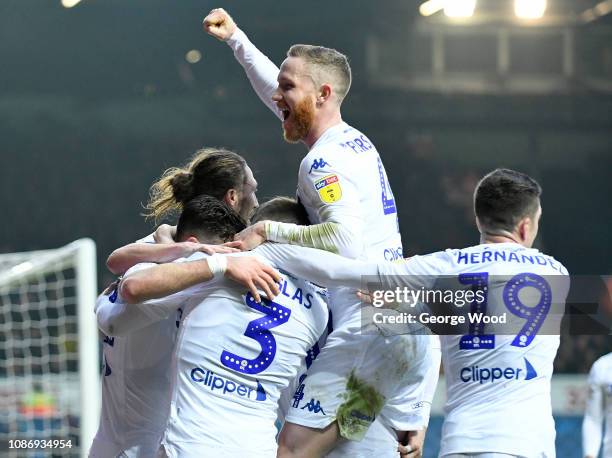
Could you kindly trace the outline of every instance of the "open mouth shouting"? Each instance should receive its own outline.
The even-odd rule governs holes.
[[[290,114],[290,110],[287,108],[280,108],[282,116],[283,121],[285,121],[289,118]]]
[[[309,98],[305,97],[303,99],[295,103],[292,107],[288,107],[286,103],[278,103],[277,106],[281,113],[283,121],[282,123],[285,139],[290,142],[296,142],[306,138],[312,126],[314,117],[314,104]]]

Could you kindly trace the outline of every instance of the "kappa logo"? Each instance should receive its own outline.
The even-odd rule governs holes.
[[[310,175],[314,169],[315,170],[321,169],[327,166],[331,166],[330,164],[326,162],[323,158],[318,158],[320,159],[315,159],[312,164],[309,171]]]
[[[339,179],[337,175],[329,175],[315,182],[315,188],[318,192],[323,202],[328,203],[333,203],[339,201],[342,197],[342,191],[340,186]]]
[[[318,400],[316,401],[312,399],[302,407],[301,410],[308,409],[308,411],[316,414],[321,413],[325,416],[326,415]]]

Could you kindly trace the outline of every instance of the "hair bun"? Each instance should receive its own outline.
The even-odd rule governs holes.
[[[174,197],[176,201],[181,203],[185,203],[191,199],[193,195],[193,174],[188,172],[178,172],[172,177],[171,182]]]

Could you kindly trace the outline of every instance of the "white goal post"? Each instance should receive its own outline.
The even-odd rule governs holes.
[[[96,432],[100,411],[99,344],[94,310],[97,288],[95,243],[90,239],[81,239],[58,249],[5,254],[0,254],[0,456],[25,456],[23,448],[16,449],[14,441],[38,441],[38,447],[30,452],[42,452],[40,441],[61,440],[72,442],[63,449],[46,447],[45,453],[85,457]]]

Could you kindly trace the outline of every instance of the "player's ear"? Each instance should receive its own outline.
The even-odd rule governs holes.
[[[524,217],[519,223],[517,227],[517,234],[521,242],[524,242],[529,239],[533,223],[530,217]]]
[[[233,188],[230,188],[225,194],[223,200],[227,205],[234,209],[237,207],[239,199],[239,194],[237,190]]]
[[[188,237],[186,241],[189,242],[195,243],[199,243],[199,241],[195,236],[192,236]]]
[[[320,86],[318,95],[317,100],[317,106],[320,106],[330,98],[332,94],[332,89],[331,85],[326,83]]]

